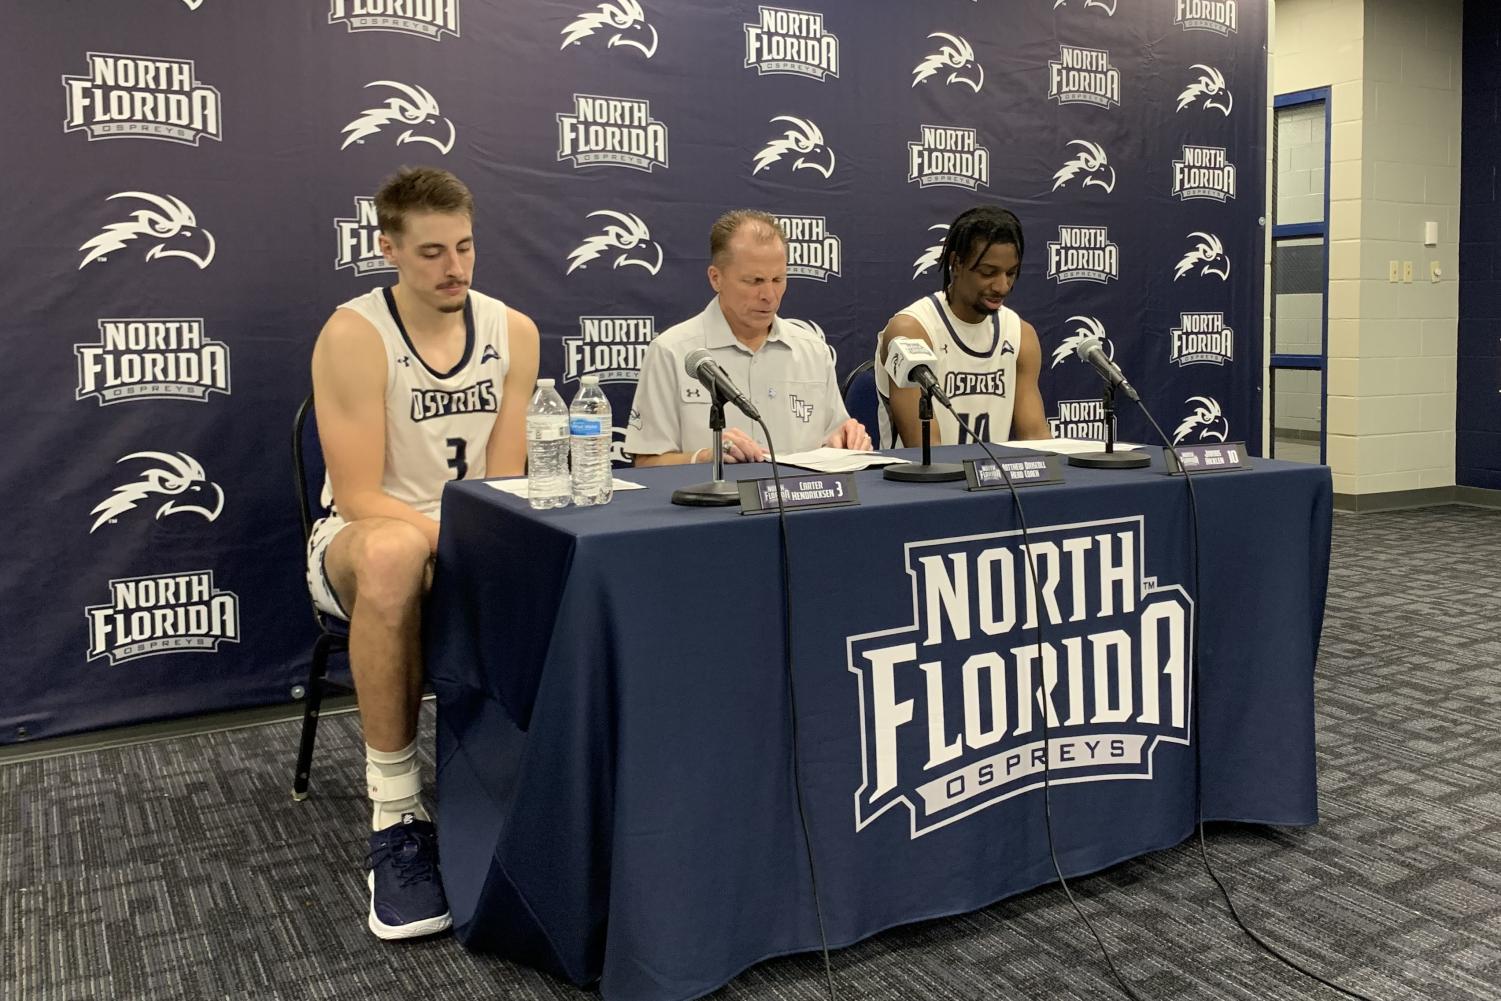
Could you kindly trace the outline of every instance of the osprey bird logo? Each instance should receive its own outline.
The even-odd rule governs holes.
[[[1191,69],[1200,70],[1201,74],[1198,80],[1188,86],[1180,93],[1176,110],[1180,112],[1202,97],[1204,109],[1220,110],[1228,118],[1233,106],[1233,96],[1227,87],[1222,73],[1216,68],[1202,64],[1194,64]]]
[[[564,37],[560,51],[605,28],[616,28],[616,32],[607,43],[607,48],[622,45],[635,47],[649,59],[656,51],[658,39],[656,29],[645,21],[645,14],[638,0],[616,0],[600,4],[595,10],[581,14],[559,33]],[[649,43],[644,41],[645,33],[649,33]],[[635,37],[627,37],[627,32],[631,33]]]
[[[1195,231],[1189,234],[1189,239],[1198,241],[1195,247],[1180,260],[1176,266],[1174,280],[1177,281],[1198,266],[1200,276],[1215,275],[1227,282],[1230,270],[1230,262],[1224,251],[1220,238],[1213,234]]]
[[[662,248],[651,237],[646,223],[637,215],[607,210],[588,213],[587,218],[602,216],[613,221],[604,225],[602,232],[590,237],[567,255],[570,263],[565,276],[601,257],[607,250],[616,249],[623,251],[615,259],[611,269],[629,265],[642,267],[654,276],[659,272],[662,262]],[[654,254],[654,260],[646,254],[648,246]]]
[[[141,208],[131,214],[129,220],[106,225],[103,230],[77,249],[87,252],[79,266],[79,270],[96,260],[107,261],[109,255],[139,238],[147,237],[157,239],[144,256],[146,260],[168,257],[181,257],[191,260],[201,269],[206,269],[214,258],[216,241],[209,231],[198,227],[194,213],[184,202],[173,196],[160,196],[144,192],[130,191],[110,195],[107,200],[126,198],[138,199],[155,208]],[[199,233],[207,240],[207,256],[202,256],[189,250],[167,249],[167,240],[191,238]]]
[[[1067,146],[1079,148],[1080,152],[1053,175],[1054,184],[1052,190],[1057,190],[1078,176],[1084,176],[1080,186],[1087,187],[1092,185],[1102,187],[1108,193],[1112,193],[1116,182],[1116,173],[1108,161],[1107,154],[1099,144],[1077,139],[1069,142]]]
[[[183,0],[184,4],[192,11],[197,11],[201,6],[204,0]]]
[[[778,116],[771,119],[771,123],[784,122],[791,125],[780,138],[770,140],[756,155],[753,175],[773,165],[790,153],[799,154],[792,164],[792,169],[813,169],[828,179],[833,172],[836,160],[834,152],[828,147],[818,126],[811,121],[791,116]],[[820,157],[826,157],[827,163],[820,162]]]
[[[378,80],[365,85],[367,87],[388,87],[398,92],[397,96],[389,97],[383,105],[363,110],[358,117],[343,128],[346,137],[340,148],[344,149],[353,143],[363,143],[366,138],[380,132],[385,126],[396,123],[410,126],[397,137],[396,144],[427,143],[446,156],[454,146],[455,134],[453,122],[442,115],[437,102],[426,89],[394,81]],[[421,135],[414,130],[418,127],[436,125],[440,122],[447,128],[447,139],[441,138],[441,126],[437,135]]]
[[[1078,315],[1069,318],[1068,323],[1079,323],[1078,327],[1055,348],[1050,368],[1056,367],[1071,356],[1076,354],[1078,347],[1088,339],[1099,339],[1108,357],[1113,361],[1113,343],[1109,340],[1102,322],[1093,317]]]
[[[1198,405],[1178,426],[1175,432],[1173,441],[1174,445],[1182,444],[1197,428],[1197,441],[1203,441],[1213,438],[1223,443],[1227,440],[1229,430],[1227,421],[1223,414],[1219,403],[1211,397],[1193,396],[1185,402]]]
[[[913,70],[912,88],[932,77],[946,67],[952,68],[946,79],[946,84],[963,83],[977,93],[983,85],[984,77],[983,67],[976,63],[973,48],[965,38],[944,32],[934,32],[927,37],[943,39],[946,43],[936,52],[925,57]],[[971,71],[968,75],[964,72],[967,67]]]
[[[143,471],[139,479],[114,488],[110,496],[89,511],[97,516],[90,530],[90,535],[107,522],[114,523],[120,517],[151,497],[169,498],[156,510],[157,521],[168,515],[187,512],[199,514],[210,522],[215,521],[222,510],[223,494],[218,484],[208,481],[200,464],[184,452],[175,454],[149,451],[129,454],[119,459],[119,464],[140,458],[158,464]],[[206,505],[212,493],[212,506]]]
[[[1117,0],[1085,0],[1083,5],[1084,9],[1096,8],[1104,10],[1107,16],[1114,16],[1116,10]],[[1068,0],[1055,0],[1054,7],[1055,10],[1067,4]]]
[[[943,240],[938,243],[927,247],[919,257],[913,261],[914,271],[912,278],[916,280],[921,275],[939,266],[944,244]],[[949,224],[939,224],[928,227],[928,231],[941,231],[946,234],[949,228]]]

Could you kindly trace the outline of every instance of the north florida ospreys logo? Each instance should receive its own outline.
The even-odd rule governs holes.
[[[1087,104],[1104,108],[1117,107],[1121,104],[1121,81],[1119,71],[1111,65],[1109,50],[1060,45],[1059,59],[1049,61],[1049,99],[1057,101],[1059,105],[1074,104]]]
[[[1234,330],[1225,324],[1223,312],[1189,312],[1180,314],[1180,326],[1171,329],[1171,344],[1170,361],[1181,367],[1194,364],[1212,364],[1221,366],[1233,360]]]
[[[574,94],[574,113],[557,113],[558,131],[557,161],[571,160],[576,168],[591,165],[618,166],[650,172],[657,166],[668,167],[668,131],[664,124],[652,118],[648,101],[595,95]]]
[[[1217,400],[1204,396],[1194,396],[1185,401],[1191,409],[1174,431],[1173,444],[1194,444],[1211,440],[1223,443],[1227,440],[1229,433],[1228,423]]]
[[[1018,531],[918,542],[905,546],[905,571],[911,579],[912,621],[908,625],[847,638],[848,668],[856,676],[863,759],[854,812],[857,831],[899,805],[907,810],[912,839],[1043,785],[1045,763],[1051,784],[1153,778],[1154,758],[1163,744],[1189,744],[1193,603],[1182,587],[1147,577],[1143,517],[1033,528],[1029,554]],[[1044,637],[1039,648],[1033,631],[1040,620]],[[1028,562],[1040,587],[1028,586]]]
[[[355,196],[355,215],[351,218],[335,218],[334,223],[337,241],[336,270],[348,268],[360,276],[382,272],[391,272],[396,269],[385,258],[380,248],[378,216],[374,198],[370,196]]]
[[[1054,350],[1050,367],[1055,368],[1074,356],[1079,345],[1090,339],[1098,339],[1109,358],[1113,360],[1113,343],[1109,340],[1103,323],[1095,317],[1080,315],[1069,317],[1068,324],[1077,324],[1069,335],[1064,338]]]
[[[223,508],[223,491],[217,484],[208,480],[200,463],[187,454],[148,451],[129,454],[119,459],[118,464],[141,459],[150,464],[139,475],[137,479],[115,487],[110,495],[89,512],[96,517],[89,530],[91,534],[107,523],[115,524],[121,516],[144,504],[156,504],[155,520],[174,514],[193,513],[213,523]]]
[[[945,234],[944,238],[933,244],[926,247],[923,251],[913,262],[914,271],[912,276],[913,280],[930,271],[940,266],[944,244],[949,227],[946,222],[928,227],[928,232],[937,232]]]
[[[744,68],[756,68],[757,75],[784,74],[804,76],[821,82],[828,77],[839,77],[839,39],[825,30],[823,14],[773,7],[759,6],[759,22],[743,24],[746,42]]]
[[[1114,167],[1109,164],[1107,154],[1101,145],[1085,140],[1074,139],[1066,145],[1078,149],[1077,153],[1054,174],[1052,191],[1056,191],[1072,181],[1079,179],[1081,187],[1095,186],[1104,189],[1107,194],[1112,193],[1116,182]]]
[[[945,32],[936,32],[928,35],[928,39],[941,39],[942,43],[938,50],[928,55],[912,70],[914,87],[946,71],[945,84],[950,85],[957,83],[965,85],[976,93],[982,88],[984,80],[984,70],[975,60],[974,49],[966,38]]]
[[[786,242],[788,276],[827,282],[830,277],[841,277],[842,244],[838,236],[828,232],[826,218],[821,216],[802,216],[780,215],[777,218]]]
[[[92,52],[87,52],[88,75],[61,77],[66,97],[65,132],[84,130],[90,140],[117,138],[143,138],[197,145],[202,137],[222,141],[221,101],[218,89],[197,81],[194,61]]]
[[[1238,17],[1237,0],[1176,0],[1174,23],[1182,26],[1183,30],[1206,30],[1225,36],[1238,31]]]
[[[233,592],[217,590],[211,569],[175,574],[163,574],[111,580],[109,584],[110,601],[84,608],[89,631],[88,661],[107,656],[111,666],[149,655],[188,652],[213,652],[221,642],[240,642],[239,599]]]
[[[1112,17],[1116,14],[1117,0],[1083,0],[1082,9],[1094,9],[1103,11],[1106,16]],[[1070,0],[1055,0],[1052,8],[1056,10],[1069,4]]]
[[[230,393],[230,358],[226,343],[205,338],[202,318],[100,318],[98,342],[74,344],[78,375],[76,399],[96,398],[101,406],[141,399],[181,399],[205,401],[210,392]]]
[[[571,45],[579,45],[583,39],[612,30],[605,47],[628,46],[637,49],[649,60],[656,52],[658,38],[655,27],[647,23],[642,5],[636,0],[614,0],[599,5],[592,10],[580,14],[560,32],[563,38],[560,50],[566,49]]]
[[[835,153],[827,145],[819,127],[810,120],[792,116],[777,116],[770,120],[770,124],[787,123],[789,127],[779,136],[771,139],[756,153],[752,175],[781,162],[790,154],[797,155],[790,165],[792,171],[807,169],[818,172],[826,179],[831,176],[836,164]]]
[[[1097,398],[1090,400],[1059,400],[1056,415],[1048,418],[1051,432],[1055,439],[1065,438],[1104,441],[1106,437],[1103,401]]]
[[[1173,161],[1173,180],[1172,193],[1181,200],[1205,199],[1223,202],[1236,198],[1236,166],[1228,160],[1226,148],[1184,145],[1181,159]]]
[[[329,25],[343,23],[350,32],[367,30],[400,32],[439,41],[444,33],[459,37],[460,0],[330,0]]]
[[[626,265],[640,267],[654,276],[660,271],[663,259],[662,247],[651,236],[647,225],[638,215],[610,210],[599,210],[588,214],[587,218],[601,217],[606,220],[600,232],[587,238],[566,256],[569,262],[565,275],[584,268],[610,251],[618,250],[610,265],[613,270]]]
[[[189,10],[194,11],[198,10],[204,1],[205,0],[182,0],[186,7],[187,6]]]
[[[909,157],[909,182],[918,182],[920,187],[939,186],[953,186],[975,191],[982,186],[988,187],[990,154],[988,147],[978,144],[976,130],[971,128],[922,124],[920,128],[920,139],[907,142]]]
[[[1226,84],[1223,74],[1216,68],[1203,64],[1194,64],[1191,69],[1201,71],[1198,79],[1191,83],[1179,94],[1176,111],[1180,112],[1197,102],[1203,110],[1218,110],[1227,118],[1233,109],[1233,96]]]
[[[452,121],[443,115],[436,100],[429,91],[421,87],[388,80],[378,80],[367,84],[365,88],[378,87],[389,88],[395,92],[381,104],[364,110],[341,130],[347,136],[339,149],[346,149],[352,144],[364,144],[366,139],[379,133],[388,126],[405,127],[394,140],[396,145],[419,143],[428,144],[445,156],[452,150],[456,138]]]
[[[573,382],[585,375],[596,375],[601,383],[635,383],[647,349],[656,334],[653,316],[579,316],[579,334],[562,337],[565,359],[564,381]]]
[[[148,261],[170,257],[179,257],[192,261],[200,270],[208,268],[215,254],[215,240],[211,232],[200,227],[191,208],[178,197],[133,191],[109,195],[107,200],[134,199],[146,204],[130,214],[128,220],[107,224],[101,232],[77,248],[86,252],[78,269],[97,261],[106,263],[114,252],[126,249],[139,240],[146,249],[144,259]]]
[[[1058,282],[1083,281],[1106,283],[1119,278],[1119,247],[1109,239],[1108,226],[1060,226],[1057,240],[1048,242],[1048,265],[1047,276]]]
[[[1230,260],[1225,254],[1222,242],[1216,234],[1196,231],[1188,235],[1189,241],[1196,241],[1194,245],[1180,260],[1175,268],[1174,282],[1195,271],[1198,276],[1215,276],[1227,282],[1230,271]]]

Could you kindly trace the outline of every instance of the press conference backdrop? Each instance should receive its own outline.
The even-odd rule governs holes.
[[[401,164],[432,163],[454,170],[477,194],[477,285],[536,318],[542,332],[541,368],[571,397],[581,374],[598,374],[613,403],[619,443],[644,349],[656,333],[704,307],[707,228],[725,208],[764,207],[784,220],[791,278],[782,311],[823,333],[843,374],[872,354],[874,338],[892,312],[939,286],[938,255],[948,221],[976,202],[1007,205],[1023,220],[1028,246],[1012,305],[1040,331],[1047,412],[1057,435],[1100,436],[1099,380],[1071,354],[1082,336],[1101,334],[1168,432],[1183,441],[1258,439],[1266,16],[1262,0],[937,0],[921,4],[804,0],[794,7],[681,0],[134,0],[2,1],[11,54],[0,65],[8,109],[0,169],[8,236],[3,255],[3,479],[14,515],[0,594],[6,676],[0,743],[285,698],[302,674],[311,635],[287,443],[316,331],[336,304],[395,278],[378,252],[371,194]],[[1122,437],[1149,439],[1144,421],[1125,410]]]

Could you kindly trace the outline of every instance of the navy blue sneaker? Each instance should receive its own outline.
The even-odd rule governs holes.
[[[431,822],[419,820],[408,812],[400,822],[370,835],[368,863],[370,870],[368,880],[371,897],[368,926],[375,935],[386,940],[414,938],[441,932],[451,927],[452,921],[440,878],[435,827]]]

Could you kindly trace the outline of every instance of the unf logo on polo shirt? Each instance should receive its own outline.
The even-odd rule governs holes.
[[[88,75],[61,77],[66,96],[65,132],[84,130],[90,140],[115,138],[143,138],[197,145],[201,137],[222,141],[221,102],[218,90],[197,80],[194,61],[94,52],[87,52]]]
[[[775,7],[759,6],[759,22],[743,24],[746,42],[744,68],[756,68],[757,75],[784,74],[804,76],[822,82],[827,77],[839,77],[839,39],[826,31],[822,14]]]
[[[213,652],[221,642],[240,642],[238,595],[215,588],[212,570],[124,578],[109,581],[110,601],[84,608],[89,634],[88,661],[107,656],[111,666],[150,655],[189,652]]]
[[[330,0],[329,25],[343,23],[350,32],[371,30],[401,32],[440,41],[444,33],[459,37],[460,0]]]
[[[657,166],[668,167],[668,134],[666,126],[651,117],[649,102],[644,100],[574,93],[574,113],[557,113],[559,134],[557,161],[572,160],[575,167],[594,165],[619,166],[650,172]]]
[[[1182,149],[1182,159],[1173,161],[1173,194],[1182,200],[1207,199],[1223,202],[1236,197],[1236,166],[1228,161],[1226,148],[1185,145]]]
[[[184,399],[205,402],[210,391],[230,395],[230,356],[226,343],[205,337],[203,318],[106,318],[98,320],[99,340],[73,345],[77,363],[76,399],[95,398],[101,406],[143,399]]]
[[[972,128],[922,124],[920,128],[920,139],[907,142],[909,157],[909,182],[918,182],[920,187],[939,186],[953,186],[975,191],[981,186],[989,186],[990,153],[987,147],[978,144],[976,130]]]
[[[1225,36],[1238,31],[1238,17],[1237,0],[1176,0],[1174,23],[1182,26],[1184,30],[1206,30]]]
[[[1107,226],[1060,226],[1058,240],[1048,242],[1048,265],[1047,276],[1058,282],[1085,281],[1104,283],[1119,278],[1119,246],[1110,240]]]
[[[828,232],[826,218],[821,216],[795,216],[779,215],[777,218],[786,242],[788,277],[810,278],[824,283],[831,277],[841,277],[842,244],[839,237]]]
[[[1119,71],[1111,65],[1108,50],[1066,45],[1059,45],[1059,59],[1049,61],[1049,98],[1061,104],[1087,104],[1105,108],[1121,105],[1121,83]]]
[[[565,355],[565,381],[572,382],[584,375],[596,375],[601,383],[632,383],[636,381],[649,344],[655,336],[654,316],[579,316],[579,334],[562,337]]]
[[[354,218],[336,218],[334,222],[337,240],[336,270],[348,268],[360,275],[394,271],[394,266],[387,262],[380,249],[378,217],[374,197],[357,195],[354,199],[355,213]]]
[[[1058,400],[1056,415],[1047,418],[1053,438],[1068,438],[1104,441],[1106,434],[1103,400],[1097,398],[1085,400]]]
[[[1221,366],[1233,360],[1234,330],[1225,325],[1223,312],[1181,312],[1179,326],[1171,329],[1171,342],[1170,361],[1181,367],[1194,364],[1212,364]]]
[[[1190,743],[1192,601],[1183,589],[1146,576],[1145,520],[1140,516],[1032,529],[1030,555],[1018,531],[909,543],[904,550],[912,597],[911,624],[847,638],[847,667],[857,678],[862,747],[862,783],[856,792],[855,827],[862,830],[891,808],[906,807],[913,839],[1043,785],[1045,766],[1053,784],[1152,778],[1153,759],[1161,745]],[[1028,562],[1034,566],[1038,588],[1029,587]],[[1034,637],[1039,621],[1045,636],[1039,646]]]

